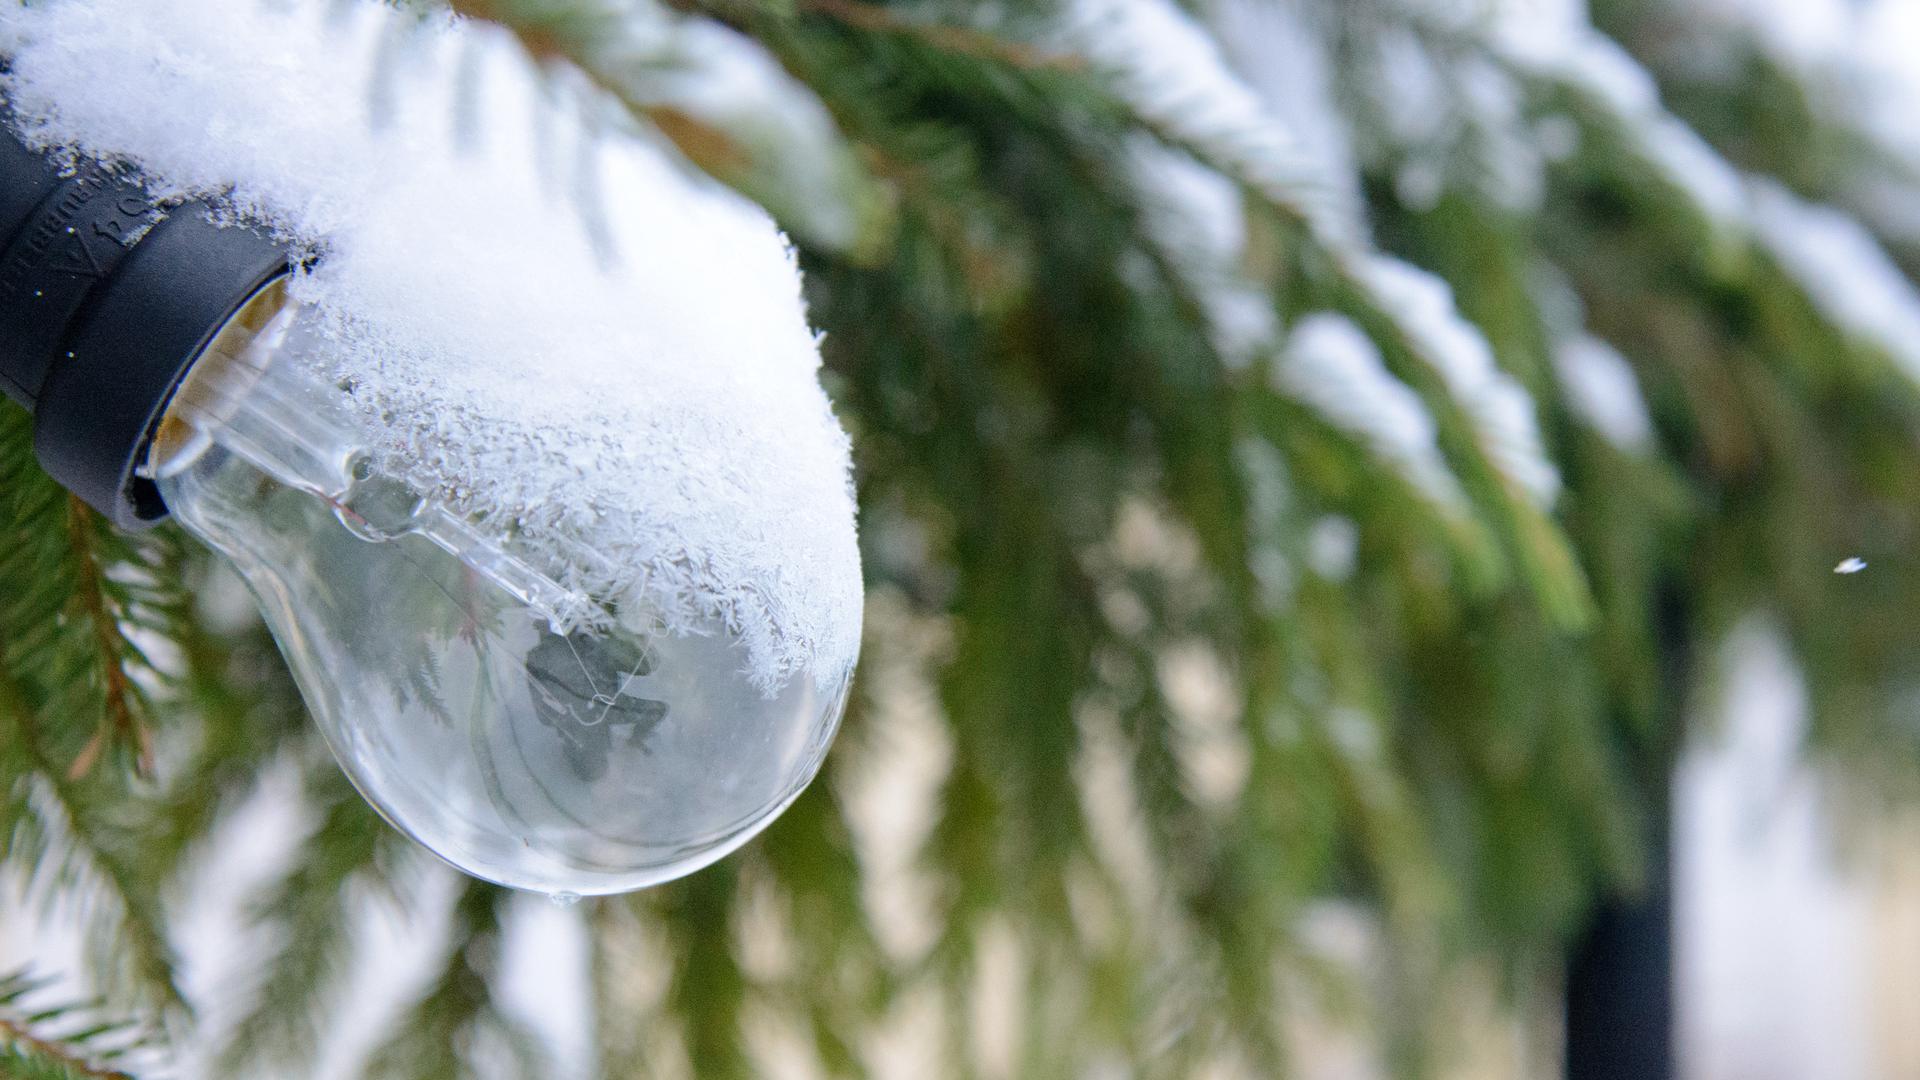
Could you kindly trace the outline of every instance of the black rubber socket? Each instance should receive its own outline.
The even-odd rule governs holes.
[[[162,204],[148,195],[135,177],[89,164],[63,177],[54,164],[22,143],[7,120],[0,119],[0,389],[33,412],[35,454],[50,476],[123,528],[138,528],[163,518],[167,511],[153,483],[135,475],[174,387],[221,326],[254,292],[289,268],[287,252],[251,229],[216,225],[204,203]]]

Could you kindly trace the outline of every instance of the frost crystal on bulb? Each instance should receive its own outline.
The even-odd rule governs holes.
[[[792,253],[762,212],[696,174],[662,147],[611,132],[606,101],[552,91],[505,38],[457,20],[415,22],[382,4],[237,0],[56,0],[0,10],[0,44],[13,56],[4,89],[29,138],[72,154],[128,163],[164,192],[210,199],[315,258],[234,314],[169,401],[147,468],[176,518],[246,577],[329,744],[362,791],[390,820],[459,868],[499,882],[561,895],[619,892],[683,874],[732,850],[778,814],[811,779],[843,710],[859,639],[862,598],[846,437],[828,409]]]
[[[860,597],[847,443],[817,382],[818,350],[800,301],[798,275],[785,243],[761,211],[697,176],[664,149],[613,132],[608,102],[547,87],[504,37],[470,24],[433,20],[411,29],[383,5],[310,2],[265,6],[253,0],[57,0],[0,14],[15,59],[6,94],[37,142],[134,164],[162,190],[210,196],[321,258],[290,287],[331,341],[319,375],[348,387],[377,468],[465,516],[511,529],[520,548],[552,555],[583,594],[640,599],[670,628],[719,623],[740,638],[750,679],[769,694],[799,670],[844,671],[857,655]]]

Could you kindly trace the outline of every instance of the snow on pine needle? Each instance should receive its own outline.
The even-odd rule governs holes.
[[[1294,325],[1273,375],[1278,390],[1310,405],[1336,425],[1364,439],[1399,469],[1411,485],[1441,506],[1457,513],[1465,510],[1467,499],[1438,446],[1437,426],[1416,393],[1386,370],[1378,345],[1345,316],[1324,312],[1307,315]]]
[[[1551,505],[1560,488],[1559,472],[1543,448],[1533,399],[1517,381],[1500,369],[1485,335],[1457,311],[1451,288],[1444,279],[1403,261],[1375,255],[1354,263],[1356,278],[1403,331],[1420,356],[1442,378],[1451,394],[1474,420],[1488,452],[1498,466],[1540,505]]]
[[[1341,179],[1326,172],[1326,162],[1313,154],[1228,65],[1208,31],[1170,0],[1073,0],[1064,7],[1058,44],[1090,61],[1113,78],[1117,91],[1142,118],[1202,153],[1208,159],[1232,164],[1234,172],[1329,236],[1352,235],[1356,225],[1342,216]]]
[[[1341,192],[1353,181],[1327,171],[1340,163],[1308,151],[1284,121],[1228,64],[1209,31],[1166,0],[1078,0],[1067,8],[1062,38],[1112,74],[1120,92],[1144,118],[1299,217],[1319,239],[1340,254],[1353,283],[1402,333],[1420,361],[1432,367],[1478,428],[1481,442],[1500,470],[1541,505],[1550,504],[1559,486],[1558,473],[1542,447],[1532,403],[1521,385],[1499,369],[1484,336],[1456,311],[1446,283],[1409,265],[1367,253],[1362,225],[1343,218]],[[1204,184],[1181,179],[1194,170],[1161,167],[1155,191],[1184,198],[1196,223],[1194,246],[1224,254],[1237,238],[1217,222],[1223,215],[1243,212]],[[1206,291],[1217,328],[1223,313],[1246,312],[1247,306],[1227,287]],[[1405,402],[1396,396],[1378,403],[1388,417],[1399,417]],[[1229,325],[1242,333],[1258,324],[1241,316]],[[1334,421],[1352,423],[1352,406]],[[1420,483],[1435,491],[1431,474]]]
[[[1837,326],[1887,352],[1910,378],[1920,382],[1920,293],[1864,226],[1842,211],[1805,202],[1777,183],[1755,182],[1752,186],[1752,225],[1764,246]]]

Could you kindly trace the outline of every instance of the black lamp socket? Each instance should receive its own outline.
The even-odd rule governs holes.
[[[66,170],[21,140],[10,118],[0,117],[0,389],[33,412],[35,456],[51,476],[122,528],[140,528],[164,518],[167,511],[153,482],[136,474],[175,387],[212,338],[247,299],[290,267],[287,250],[250,228],[218,224],[205,202],[165,203],[152,198],[130,171],[85,162]]]

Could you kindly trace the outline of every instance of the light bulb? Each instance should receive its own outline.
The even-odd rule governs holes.
[[[255,294],[216,334],[168,401],[143,470],[181,525],[226,558],[249,585],[328,744],[357,787],[388,821],[461,871],[501,884],[563,896],[619,893],[684,875],[734,850],[775,818],[813,778],[845,707],[849,671],[795,671],[772,691],[751,681],[741,645],[721,622],[670,630],[639,582],[615,595],[590,595],[567,582],[609,579],[601,552],[519,543],[513,524],[465,518],[381,469],[375,434],[351,411],[348,391],[319,376],[328,342],[279,279]]]

